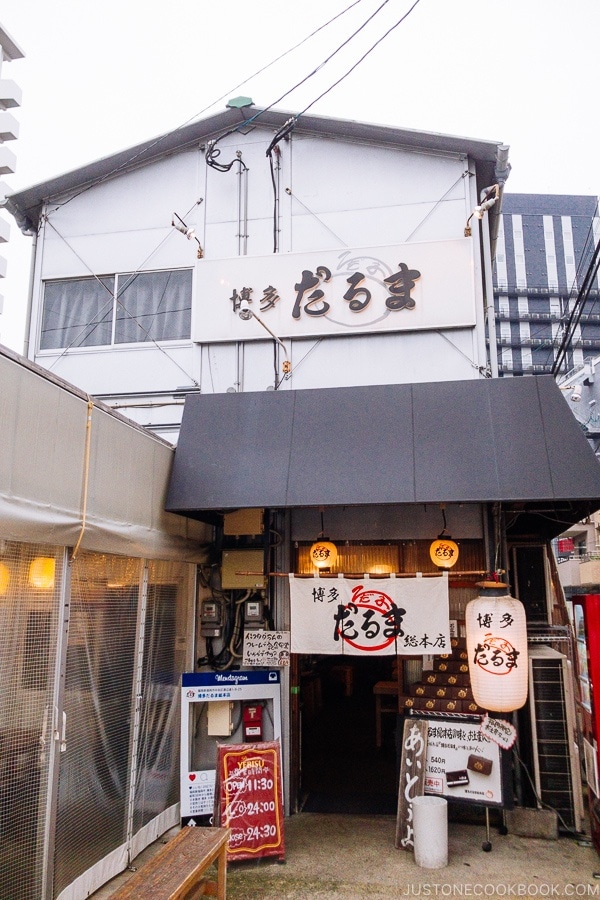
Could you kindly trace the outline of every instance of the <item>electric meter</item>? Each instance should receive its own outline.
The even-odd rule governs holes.
[[[201,625],[200,632],[202,637],[209,637],[218,638],[222,636],[224,621],[224,613],[223,604],[220,599],[204,599],[201,604]]]

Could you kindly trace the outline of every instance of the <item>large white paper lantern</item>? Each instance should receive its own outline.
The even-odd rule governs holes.
[[[526,703],[528,686],[528,665],[526,615],[523,604],[508,594],[507,585],[494,582],[479,583],[480,595],[467,604],[465,616],[468,659],[472,693],[477,705],[488,711],[509,712],[520,708]]]

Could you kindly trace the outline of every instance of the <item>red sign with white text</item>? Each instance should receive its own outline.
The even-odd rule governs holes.
[[[254,859],[267,856],[277,856],[282,859],[284,855],[283,811],[280,745],[278,741],[232,745],[218,745],[218,766],[220,817],[221,825],[231,829],[227,853],[228,861]]]

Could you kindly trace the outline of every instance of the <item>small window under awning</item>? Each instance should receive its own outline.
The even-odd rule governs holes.
[[[239,508],[401,504],[499,501],[515,511],[514,534],[530,533],[551,538],[600,507],[600,465],[552,376],[263,392],[187,395],[165,509],[208,521],[217,521],[222,512]]]

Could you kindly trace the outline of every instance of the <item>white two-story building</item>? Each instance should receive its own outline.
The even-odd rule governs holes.
[[[501,144],[307,116],[295,122],[285,114],[234,105],[232,109],[14,195],[8,202],[23,229],[33,234],[34,256],[26,355],[164,436],[176,439],[185,392],[219,393],[478,379],[490,373],[485,337],[486,308],[492,304],[490,257],[500,200],[487,213],[483,229],[472,212],[490,186],[499,185],[490,196],[497,199],[508,173],[507,148]],[[237,315],[243,298],[282,342],[273,351],[270,334],[256,320],[244,321]],[[281,364],[285,352],[292,367],[284,376]],[[195,231],[190,241],[179,229]],[[472,235],[464,237],[468,219]]]
[[[600,506],[600,473],[595,459],[552,378],[497,379],[492,270],[497,221],[509,168],[507,147],[498,141],[478,140],[258,109],[241,97],[220,113],[18,193],[6,205],[33,243],[26,354],[29,359],[177,446],[165,509],[212,525],[209,561],[200,566],[196,634],[188,634],[200,674],[244,668],[244,631],[258,628],[291,633],[291,665],[281,665],[281,722],[265,712],[263,738],[281,734],[286,809],[395,811],[395,758],[385,761],[392,719],[381,720],[381,684],[395,683],[392,712],[405,709],[423,657],[432,653],[432,610],[424,603],[403,646],[380,653],[372,641],[379,628],[365,612],[364,642],[348,648],[332,618],[330,641],[316,639],[323,619],[308,616],[302,641],[297,638],[289,575],[315,577],[310,548],[328,537],[338,555],[327,567],[329,578],[440,575],[430,550],[437,537],[459,545],[448,585],[448,619],[462,635],[465,608],[486,572],[501,576],[524,604],[531,626],[561,652],[567,618],[548,547],[553,537]],[[215,733],[199,713],[185,763],[196,771],[214,768]],[[568,821],[576,828],[581,818],[580,794],[548,798]],[[242,741],[243,700],[232,698],[233,714],[217,740]],[[537,803],[522,787],[507,788],[504,805]],[[479,715],[480,709],[435,706],[422,709]],[[361,758],[360,773],[347,766]]]

